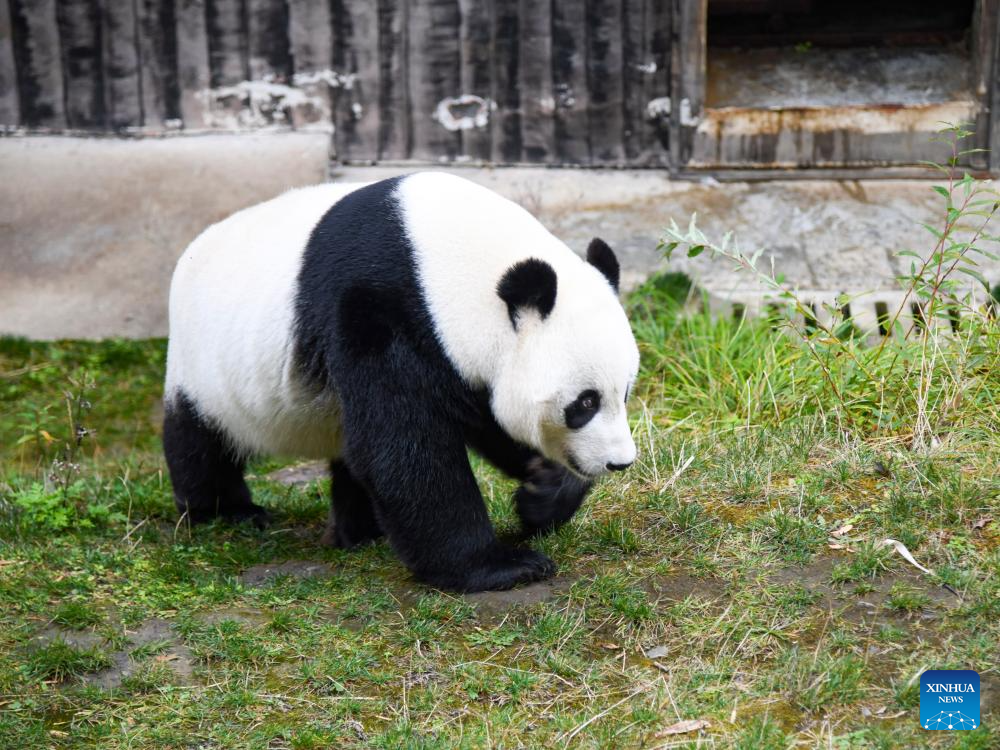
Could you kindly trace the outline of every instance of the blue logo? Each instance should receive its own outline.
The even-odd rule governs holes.
[[[980,678],[977,672],[972,670],[929,670],[922,673],[920,680],[920,723],[922,728],[929,730],[974,730],[980,726]]]

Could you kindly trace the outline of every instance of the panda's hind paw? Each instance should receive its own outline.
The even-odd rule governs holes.
[[[234,524],[239,524],[243,522],[250,522],[257,530],[263,530],[270,526],[272,518],[269,512],[264,508],[253,503],[252,503],[227,511],[220,512],[219,517],[227,523]]]

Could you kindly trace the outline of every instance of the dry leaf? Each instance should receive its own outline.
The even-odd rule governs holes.
[[[884,539],[879,546],[892,546],[898,554],[915,567],[924,572],[933,575],[933,571],[923,566],[917,562],[904,544],[898,540],[890,539]]]
[[[854,528],[854,524],[849,523],[842,526],[835,531],[831,532],[830,536],[835,538],[839,538],[845,535],[850,532]]]
[[[600,647],[606,650],[613,651],[619,650],[620,646],[612,642],[600,642]]]
[[[154,661],[162,663],[172,661],[178,658],[177,654],[171,654],[170,653],[157,655],[154,659]]]
[[[990,516],[982,516],[974,522],[972,527],[974,531],[975,530],[983,529],[986,525],[990,524],[994,519]]]
[[[698,720],[683,720],[655,733],[654,738],[659,739],[669,736],[688,733],[701,730],[709,727],[710,725],[708,721],[700,719]]]
[[[848,545],[839,543],[830,543],[828,545],[829,549],[834,550],[844,550],[848,552],[854,552],[854,549]]]

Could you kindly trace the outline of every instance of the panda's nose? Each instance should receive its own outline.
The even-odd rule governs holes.
[[[623,463],[612,463],[610,462],[606,464],[606,468],[610,471],[623,471],[631,466],[633,462]]]

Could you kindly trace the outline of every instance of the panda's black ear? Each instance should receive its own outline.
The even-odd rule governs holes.
[[[529,258],[521,261],[509,268],[498,282],[497,293],[506,304],[512,325],[517,328],[517,313],[520,308],[535,308],[543,320],[551,313],[555,303],[557,287],[557,277],[555,271],[547,262],[534,258]]]
[[[607,279],[616,293],[619,289],[620,269],[616,256],[610,247],[601,238],[594,238],[589,245],[587,251],[587,262],[597,268]]]

